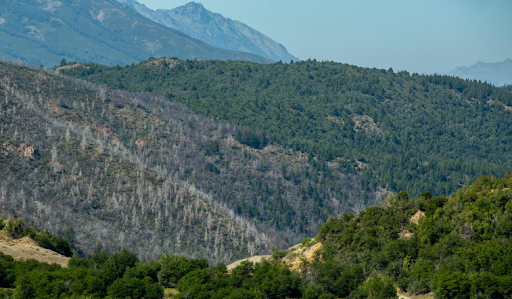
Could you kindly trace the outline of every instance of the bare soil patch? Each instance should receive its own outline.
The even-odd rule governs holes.
[[[41,262],[53,264],[54,263],[61,265],[63,267],[67,267],[69,258],[53,251],[41,247],[33,240],[28,237],[24,237],[20,239],[13,239],[4,232],[0,230],[0,252],[12,256],[16,260],[26,260],[33,259]]]

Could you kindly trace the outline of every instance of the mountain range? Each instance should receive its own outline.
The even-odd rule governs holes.
[[[110,65],[135,63],[152,56],[159,57],[177,57],[183,59],[245,60],[264,63],[273,61],[257,55],[227,50],[212,46],[178,31],[153,22],[117,1],[101,0],[71,0],[67,1],[47,0],[3,0],[0,7],[0,58],[28,63],[34,65],[55,66],[63,59],[87,62],[92,61]]]
[[[171,10],[152,10],[134,0],[0,0],[0,298],[200,298],[407,299],[441,299],[512,298],[512,60],[461,67],[446,75],[423,75],[316,60],[298,60],[282,45],[246,25],[210,11],[195,1]]]
[[[512,59],[507,59],[501,62],[491,63],[485,63],[480,61],[473,65],[468,67],[459,67],[448,73],[448,75],[459,77],[464,79],[479,80],[483,82],[487,82],[492,84],[496,86],[501,86],[508,85],[512,84]]]
[[[134,10],[155,22],[177,30],[211,45],[221,48],[235,51],[252,53],[276,61],[281,61],[285,62],[298,61],[299,59],[289,53],[284,46],[271,39],[265,35],[242,23],[224,17],[220,14],[209,11],[200,3],[191,2],[183,6],[170,10],[161,9],[153,10],[134,0],[117,0],[127,5]]]
[[[503,89],[480,83],[444,76],[420,76],[326,62],[304,61],[291,64],[151,59],[136,65],[108,67],[94,64],[66,64],[53,71],[25,68],[5,63],[1,64],[0,101],[2,107],[0,117],[0,200],[2,217],[20,216],[59,235],[72,228],[78,241],[76,245],[88,255],[103,249],[110,252],[128,248],[144,259],[155,258],[166,252],[194,257],[206,257],[213,262],[230,262],[241,257],[268,252],[269,247],[286,248],[316,234],[327,218],[348,211],[360,211],[383,200],[389,193],[407,189],[413,197],[429,189],[434,195],[447,194],[484,173],[502,174],[512,167],[510,161],[512,95]]]

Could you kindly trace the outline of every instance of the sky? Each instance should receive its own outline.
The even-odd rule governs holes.
[[[486,62],[498,62],[512,57],[512,0],[314,0],[196,0],[212,11],[246,24],[284,45],[290,53],[302,59],[312,59],[342,62],[360,66],[399,70],[421,73],[446,73],[459,66],[470,66],[479,61]],[[186,0],[138,0],[152,9],[171,9],[190,2]]]

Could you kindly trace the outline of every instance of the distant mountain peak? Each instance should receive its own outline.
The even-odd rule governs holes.
[[[211,13],[211,12],[204,7],[201,3],[194,2],[190,2],[184,5],[180,6],[179,6],[171,10],[162,9],[156,10],[161,13],[167,14],[171,11],[177,13],[181,15],[198,16],[204,17]],[[161,24],[174,29],[177,29],[170,26],[165,25],[167,24]]]
[[[202,3],[193,1],[190,2],[184,5],[186,7],[192,7],[205,9],[205,8]]]
[[[180,10],[201,11],[208,11],[204,6],[203,4],[199,2],[192,1],[177,7],[171,10]],[[163,9],[157,8],[159,9],[152,10],[148,8],[148,10],[162,13],[170,11],[169,9]],[[133,0],[116,0],[124,3],[127,2],[133,3],[137,1]],[[132,7],[136,8],[136,4]],[[145,6],[145,5],[141,3],[141,5]],[[140,11],[137,12],[141,13]]]
[[[465,67],[459,67],[448,73],[448,75],[459,77],[464,79],[479,80],[493,84],[497,86],[502,86],[512,84],[512,61],[509,57],[501,62],[487,63],[480,61],[471,66]]]
[[[105,64],[130,64],[153,57],[177,57],[182,59],[217,60],[244,60],[265,63],[274,61],[255,54],[231,51],[210,45],[174,29],[163,26],[136,12],[136,9],[149,9],[136,1],[126,0],[115,1],[106,0],[54,1],[15,0],[17,1],[8,1],[9,5],[0,5],[0,21],[6,19],[1,27],[0,58],[8,60],[18,60],[34,65],[55,66],[63,59],[68,61],[95,62]]]
[[[177,7],[171,10],[182,10],[201,11],[207,11],[207,10],[202,3],[198,2],[191,1],[183,5]],[[161,12],[167,12],[170,10],[166,9],[157,9],[154,11]],[[133,0],[129,0],[131,1]]]
[[[284,46],[252,28],[240,22],[227,18],[220,14],[212,12],[205,8],[201,3],[193,1],[170,10],[162,9],[152,10],[134,0],[117,0],[126,4],[133,10],[155,22],[176,30],[180,31],[192,37],[217,47],[233,51],[251,53],[276,61],[283,61],[288,62],[292,60],[296,61],[301,60],[290,54]]]

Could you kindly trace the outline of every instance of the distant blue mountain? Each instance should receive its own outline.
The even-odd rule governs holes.
[[[170,10],[153,10],[134,0],[117,0],[127,5],[134,10],[155,22],[174,29],[214,46],[221,48],[235,51],[251,53],[271,59],[275,61],[283,61],[288,62],[292,60],[296,61],[301,60],[290,54],[284,46],[252,28],[240,22],[229,19],[224,17],[220,14],[209,11],[200,3],[191,2],[183,6]]]
[[[213,46],[173,29],[154,22],[144,17],[122,4],[111,0],[0,0],[0,58],[20,61],[36,65],[54,66],[63,59],[77,61],[94,62],[111,65],[135,63],[150,57],[177,57],[182,59],[217,60],[241,60],[265,63],[273,61],[254,54],[231,51]]]
[[[479,62],[469,67],[459,67],[447,74],[465,79],[472,79],[484,81],[492,84],[498,86],[503,86],[508,84],[512,84],[512,60],[510,59],[503,60],[505,61],[494,63],[487,63]]]

